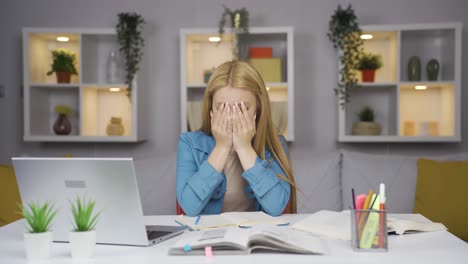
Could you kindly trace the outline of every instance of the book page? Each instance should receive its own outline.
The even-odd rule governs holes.
[[[169,254],[174,255],[186,254],[195,255],[203,254],[205,246],[211,246],[214,254],[218,254],[222,251],[225,253],[232,252],[232,254],[247,254],[248,239],[250,230],[237,228],[233,229],[220,228],[218,229],[213,229],[207,230],[186,232],[180,236],[179,240],[169,249]],[[191,251],[184,251],[184,248],[187,244],[191,247]]]
[[[276,251],[288,253],[309,254],[327,254],[328,252],[327,248],[323,240],[318,237],[312,236],[300,231],[291,229],[289,227],[269,226],[264,226],[260,227],[255,227],[252,229],[249,241],[249,251],[264,250]]]
[[[394,232],[399,235],[418,232],[428,232],[433,231],[448,230],[444,225],[440,223],[436,223],[429,220],[423,219],[419,220],[412,220],[418,217],[414,217],[411,220],[410,217],[400,216],[389,216],[387,220],[387,226],[388,232]]]
[[[198,217],[191,217],[184,215],[178,216],[178,220],[182,223],[192,228],[192,229],[199,230],[211,228],[228,227],[251,227],[257,225],[261,225],[269,224],[276,225],[287,224],[287,222],[283,220],[279,217],[273,217],[265,213],[260,211],[254,212],[229,212],[223,213],[219,215],[201,215],[199,220],[197,224],[195,224]]]
[[[317,212],[292,225],[292,228],[309,232],[321,236],[344,240],[351,240],[351,221],[349,212],[338,212],[322,210],[322,211]]]
[[[281,217],[273,217],[261,211],[257,211],[255,212],[228,212],[221,214],[224,217],[232,222],[237,223],[241,227],[250,227],[258,225],[267,225],[269,224],[274,225],[278,225],[287,224],[288,222],[283,220]]]
[[[222,214],[220,215],[201,215],[199,220],[197,224],[196,221],[198,217],[191,217],[184,215],[180,215],[177,217],[180,222],[188,226],[193,229],[198,230],[223,227],[236,226],[238,225],[238,223],[226,217],[225,218]]]

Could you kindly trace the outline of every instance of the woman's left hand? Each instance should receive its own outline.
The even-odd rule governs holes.
[[[233,135],[233,146],[236,151],[237,152],[251,148],[252,148],[252,140],[255,135],[256,131],[256,124],[255,120],[257,114],[251,115],[243,102],[234,104],[232,113],[233,121],[232,119]]]

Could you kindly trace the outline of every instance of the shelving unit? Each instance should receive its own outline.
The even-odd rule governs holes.
[[[180,30],[181,104],[181,132],[198,130],[201,125],[201,104],[206,86],[204,79],[204,72],[214,68],[223,63],[232,60],[233,36],[229,32],[223,35],[223,40],[219,43],[210,42],[208,38],[218,36],[218,28],[186,28]],[[294,141],[294,43],[293,28],[289,27],[269,28],[251,28],[248,35],[242,37],[242,52],[245,56],[249,47],[271,47],[273,51],[273,58],[281,59],[281,82],[265,82],[271,99],[273,121],[288,141]]]
[[[407,25],[389,25],[363,26],[363,34],[373,34],[373,39],[364,41],[364,51],[382,55],[383,67],[376,72],[375,83],[359,83],[359,87],[350,92],[350,101],[344,109],[339,106],[339,125],[338,142],[461,142],[461,57],[462,23],[443,23],[441,24]],[[382,127],[381,135],[353,135],[351,128],[358,119],[357,114],[365,105],[373,108],[375,112],[375,119]],[[408,60],[414,56],[419,56],[421,63],[421,81],[409,81],[408,74]],[[437,59],[440,66],[437,81],[429,81],[426,72],[426,63],[433,58]]]
[[[138,129],[138,117],[141,110],[138,102],[141,97],[136,80],[133,81],[131,98],[127,97],[127,87],[124,83],[122,65],[120,65],[121,70],[120,79],[115,83],[108,83],[107,78],[107,67],[108,57],[111,51],[118,53],[119,48],[114,28],[91,29],[49,28],[23,28],[23,67],[24,89],[24,141],[59,142],[135,142],[145,140],[142,131]],[[55,75],[46,75],[52,63],[51,51],[57,48],[63,48],[76,53],[78,75],[73,75],[70,84],[57,83]],[[54,112],[55,105],[66,105],[72,109],[73,113],[69,118],[73,129],[69,135],[55,135],[52,127],[58,115]],[[109,136],[106,132],[106,128],[110,121],[111,117],[121,117],[124,130],[124,134],[120,136]],[[69,38],[68,42],[61,42],[56,39],[60,36]]]

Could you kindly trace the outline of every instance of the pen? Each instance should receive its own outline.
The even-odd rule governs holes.
[[[388,232],[384,229],[385,222],[384,224],[384,214],[386,198],[385,193],[385,184],[383,183],[381,183],[379,193],[380,191],[380,209],[381,211],[380,216],[379,239],[379,248],[384,248],[384,232]]]
[[[353,187],[351,191],[352,191],[352,197],[353,209],[356,210],[356,204],[355,191]]]
[[[200,216],[199,214],[195,221],[194,225],[198,225],[201,218],[201,214]]]

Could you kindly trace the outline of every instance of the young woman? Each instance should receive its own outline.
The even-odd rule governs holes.
[[[188,216],[203,214],[217,214],[230,211],[263,211],[274,216],[280,215],[284,211],[296,214],[296,199],[295,184],[291,166],[286,153],[286,144],[284,138],[278,135],[271,118],[269,97],[264,83],[258,72],[245,62],[233,61],[220,65],[213,73],[208,83],[204,96],[202,115],[203,119],[202,128],[198,131],[183,133],[178,145],[176,189],[177,202]]]

